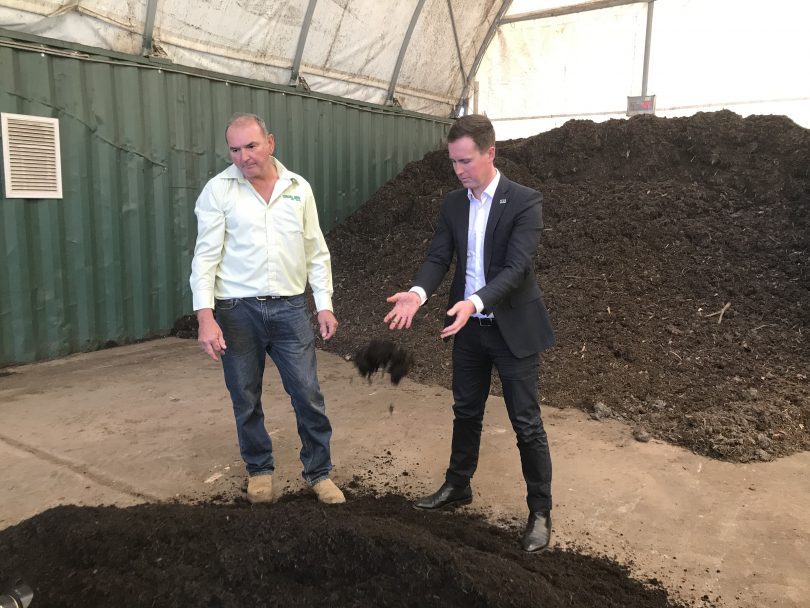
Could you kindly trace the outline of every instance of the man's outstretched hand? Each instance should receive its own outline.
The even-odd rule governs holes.
[[[393,330],[397,329],[410,328],[414,317],[420,306],[421,299],[418,293],[409,291],[410,292],[399,292],[387,298],[386,301],[394,304],[393,308],[384,318],[384,322],[389,323],[389,329]]]
[[[448,338],[461,330],[468,321],[471,315],[476,312],[475,306],[471,300],[463,300],[458,302],[447,311],[447,316],[455,317],[454,322],[444,328],[441,333],[442,338]]]

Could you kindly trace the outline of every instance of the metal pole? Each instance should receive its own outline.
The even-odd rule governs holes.
[[[646,31],[644,57],[642,87],[641,93],[642,97],[647,95],[648,78],[652,29],[654,0],[650,0],[647,5],[647,14]]]
[[[460,46],[454,14],[452,8],[451,0],[447,0],[447,5],[454,37],[460,69],[462,76],[462,82],[466,82],[466,74],[464,68],[462,54]]]
[[[300,68],[301,63],[306,41],[311,24],[317,0],[310,0],[301,29],[295,57],[291,70],[291,74],[289,84],[292,86],[297,86],[299,82]]]
[[[143,38],[142,56],[147,56],[152,53],[153,39],[153,33],[158,0],[149,0],[146,17]]]
[[[561,16],[594,10],[598,10],[636,3],[647,2],[651,0],[596,0],[596,1],[578,4],[564,7],[514,14],[504,18],[501,22],[502,25],[523,21],[540,19]]]
[[[394,94],[400,70],[411,38],[420,14],[425,3],[425,0],[419,0],[413,14],[407,31],[404,38],[396,64],[392,76],[389,86],[386,101],[386,105],[394,105]]]
[[[457,104],[456,113],[458,115],[461,109],[466,110],[468,103],[468,94],[486,51],[511,4],[513,0],[504,0],[485,37],[482,44],[477,53],[463,88]]]

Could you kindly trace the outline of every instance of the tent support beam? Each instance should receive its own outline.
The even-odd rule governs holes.
[[[561,16],[594,10],[597,10],[644,2],[649,3],[654,0],[598,0],[593,2],[589,2],[558,8],[521,13],[504,18],[501,22],[502,25],[516,22]]]
[[[289,82],[290,86],[298,86],[300,75],[300,68],[308,34],[312,22],[314,11],[318,0],[309,0],[309,2],[302,25],[296,52],[291,70],[291,74]]]
[[[447,0],[447,5],[449,14],[456,47],[460,70],[462,75],[462,82],[466,82],[467,77],[464,68],[462,54],[455,20],[451,0]]]
[[[394,95],[401,67],[415,27],[426,0],[418,0],[417,5],[412,16],[409,26],[404,38],[388,89],[385,105],[390,106],[396,105]]]
[[[651,0],[647,6],[647,16],[645,40],[644,58],[641,96],[647,96],[648,79],[650,55],[651,40],[653,17],[654,0]]]
[[[152,54],[154,25],[155,21],[158,0],[149,0],[147,7],[146,17],[143,36],[142,51],[142,56],[148,56]]]
[[[489,28],[481,46],[478,51],[469,73],[455,109],[454,114],[457,117],[467,110],[468,101],[468,95],[470,88],[479,68],[484,55],[492,40],[506,13],[511,6],[512,0],[504,0],[502,5]]]

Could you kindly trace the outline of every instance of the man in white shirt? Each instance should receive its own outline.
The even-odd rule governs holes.
[[[300,176],[286,169],[273,155],[275,142],[261,118],[252,114],[236,114],[229,123],[225,133],[232,165],[209,181],[198,198],[195,211],[199,223],[190,281],[199,326],[198,341],[202,349],[216,362],[221,356],[226,385],[232,398],[240,450],[249,476],[247,494],[250,502],[273,502],[272,477],[275,468],[271,440],[265,428],[261,399],[262,379],[267,354],[277,366],[286,392],[290,395],[302,444],[300,454],[304,477],[322,503],[345,503],[344,493],[328,478],[332,467],[330,451],[331,428],[317,376],[314,338],[304,293],[308,281],[312,288],[321,338],[329,340],[339,325],[332,311],[332,284],[330,255],[319,224],[315,200],[310,185]]]
[[[455,256],[456,264],[442,338],[453,338],[453,430],[450,461],[443,484],[436,492],[417,501],[415,507],[431,511],[472,502],[471,479],[477,468],[485,404],[489,393],[492,367],[498,369],[505,403],[517,440],[527,492],[528,521],[520,542],[526,552],[537,552],[549,547],[551,535],[551,457],[538,403],[538,353],[554,345],[554,335],[535,273],[534,260],[542,227],[542,194],[508,179],[495,168],[495,131],[487,117],[472,114],[458,119],[448,132],[448,153],[455,172],[464,188],[447,194],[443,202],[436,230],[425,261],[416,276],[413,289],[387,298],[394,306],[385,318],[391,329],[409,328],[417,311],[442,282]]]

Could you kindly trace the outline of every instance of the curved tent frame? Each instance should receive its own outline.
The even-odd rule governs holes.
[[[176,64],[300,88],[327,94],[439,116],[457,116],[468,110],[470,94],[481,62],[498,29],[508,23],[652,0],[594,0],[572,4],[545,2],[546,10],[510,14],[511,0],[402,0],[396,3],[371,0],[220,0],[211,3],[200,0],[0,0],[0,28],[172,62]]]

